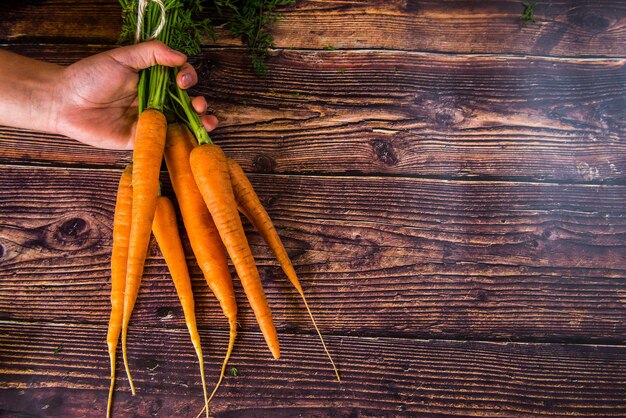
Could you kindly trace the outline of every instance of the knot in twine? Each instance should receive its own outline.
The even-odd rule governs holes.
[[[166,11],[165,6],[162,0],[139,0],[138,5],[138,9],[137,24],[135,38],[135,43],[139,43],[141,41],[142,29],[143,29],[144,17],[148,4],[152,2],[157,4],[159,6],[161,14],[159,24],[154,31],[146,40],[151,40],[157,38],[164,28],[166,21]]]

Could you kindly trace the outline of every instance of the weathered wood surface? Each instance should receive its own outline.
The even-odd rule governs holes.
[[[603,186],[407,179],[255,175],[251,178],[287,245],[324,332],[337,334],[464,339],[506,339],[550,341],[626,341],[626,186]],[[112,214],[119,171],[42,168],[2,167],[0,186],[0,280],[0,311],[5,319],[107,324]],[[134,316],[137,325],[181,325],[179,304],[162,258],[153,245],[143,287]],[[279,329],[311,333],[310,323],[294,291],[281,274],[259,237],[248,229]],[[227,326],[195,263],[191,261],[198,301],[199,324],[208,327]],[[257,328],[237,280],[242,325],[248,330]],[[82,310],[68,310],[67,306],[84,306]]]
[[[273,26],[276,44],[269,60],[269,77],[254,78],[240,41],[220,30],[218,43],[208,43],[194,62],[202,80],[193,93],[206,95],[222,126],[212,135],[249,172],[284,241],[345,382],[337,385],[301,303],[256,233],[246,226],[279,331],[284,358],[272,362],[236,280],[240,304],[240,335],[231,364],[239,369],[239,378],[228,377],[213,406],[216,417],[360,417],[446,415],[531,416],[539,415],[626,416],[626,114],[626,3],[617,0],[590,2],[553,1],[536,5],[537,23],[520,24],[520,1],[341,1],[303,0],[283,10],[284,19]],[[108,312],[112,210],[119,171],[131,153],[97,150],[57,136],[0,127],[0,416],[102,416],[109,382],[104,338]],[[202,402],[197,369],[175,293],[158,250],[152,244],[142,291],[132,321],[130,353],[140,396],[131,397],[121,372],[118,379],[116,416],[195,416]],[[0,47],[65,65],[113,46],[119,30],[119,6],[115,0],[15,0],[0,2]],[[190,257],[204,349],[213,379],[226,346],[226,323]],[[172,194],[167,179],[163,191]]]
[[[520,1],[512,0],[484,2],[451,0],[447,1],[437,0],[423,1],[407,0],[343,1],[301,0],[294,6],[281,9],[283,18],[273,28],[275,44],[278,48],[323,49],[329,47],[344,49],[385,49],[455,53],[500,53],[569,56],[626,56],[626,5],[621,0],[610,0],[587,2],[553,1],[536,5],[536,23],[523,24],[520,19],[524,9]],[[0,3],[0,41],[50,43],[69,43],[78,41],[88,43],[114,43],[119,35],[121,10],[116,0],[84,0],[73,2],[71,9],[64,0],[14,0]],[[240,41],[229,35],[226,30],[218,30],[218,45],[241,45]]]
[[[207,97],[221,124],[213,137],[230,153],[238,157],[247,171],[283,173],[383,173],[396,175],[553,180],[579,182],[620,181],[626,179],[626,59],[572,60],[559,59],[419,54],[382,51],[283,51],[270,59],[270,78],[261,81],[249,71],[245,56],[239,51],[210,49],[194,62],[199,69],[201,81],[194,91]],[[20,161],[31,163],[91,166],[123,166],[128,160],[130,153],[99,150],[54,136],[32,133],[9,128],[0,128],[1,163]],[[22,45],[9,47],[23,54],[64,64],[105,49],[100,47],[47,47]]]
[[[230,364],[240,372],[237,378],[229,376],[214,400],[213,411],[216,417],[295,417],[414,416],[424,414],[507,416],[534,415],[623,416],[626,412],[625,390],[626,347],[609,346],[436,341],[378,338],[328,337],[328,343],[342,372],[343,384],[337,383],[314,336],[280,334],[285,354],[279,361],[271,360],[260,334],[241,333]],[[14,411],[27,416],[103,416],[108,388],[107,356],[104,349],[105,327],[50,324],[19,324],[0,322],[0,359],[3,387],[0,391],[0,413],[9,414]],[[194,417],[203,403],[194,353],[185,331],[154,328],[134,328],[129,337],[129,355],[138,394],[131,398],[121,368],[114,408],[122,416]],[[215,379],[224,344],[216,343],[227,339],[227,333],[201,332],[206,349],[210,381]]]

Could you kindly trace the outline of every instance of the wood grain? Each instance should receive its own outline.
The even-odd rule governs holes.
[[[60,44],[67,42],[96,43],[114,44],[117,40],[121,29],[121,7],[118,1],[112,0],[65,1],[61,0],[5,0],[0,3],[0,15],[4,18],[0,19],[0,40],[7,42],[30,42]]]
[[[203,51],[203,58],[194,60],[202,80],[193,93],[205,95],[221,123],[214,136],[223,147],[242,162],[246,170],[263,173],[374,174],[526,180],[552,180],[578,182],[623,181],[626,177],[626,60],[565,60],[545,58],[450,56],[382,51],[283,51],[270,59],[270,77],[261,81],[252,74],[242,53],[230,50],[212,49]],[[122,167],[128,160],[128,153],[98,150],[57,137],[0,127],[1,162]],[[24,54],[65,64],[104,49],[78,46],[61,47],[11,46]]]
[[[510,416],[535,415],[618,416],[626,413],[625,390],[626,347],[606,346],[435,341],[378,338],[328,337],[328,343],[342,373],[343,383],[337,384],[315,337],[280,333],[284,356],[278,361],[271,361],[259,334],[240,333],[230,364],[238,369],[238,377],[227,377],[212,405],[216,417],[316,416],[323,417],[349,417],[412,416],[425,414]],[[48,324],[17,324],[3,321],[0,325],[0,354],[3,388],[0,392],[0,411],[40,416],[73,416],[79,412],[100,417],[104,411],[108,386],[108,362],[104,342],[106,327]],[[203,403],[194,353],[184,329],[171,330],[151,328],[132,328],[129,338],[129,356],[138,392],[136,397],[129,396],[128,386],[120,373],[114,409],[128,416],[195,416]],[[223,346],[228,334],[201,331],[210,382],[215,379]]]
[[[413,0],[336,1],[322,0],[301,0],[294,6],[281,9],[282,19],[273,26],[275,45],[279,48],[323,49],[329,47],[341,49],[384,49],[454,53],[498,53],[570,56],[626,56],[626,46],[623,40],[626,36],[626,6],[620,0],[609,0],[589,2],[552,1],[548,4],[541,3],[536,6],[536,23],[523,24],[520,20],[524,8],[519,1],[512,0],[487,2],[448,0],[417,1]],[[120,29],[120,8],[116,0],[84,0],[73,2],[54,0],[13,0],[0,3],[0,41],[48,43],[115,43]],[[218,33],[219,45],[242,45],[222,28]],[[211,12],[210,17],[215,18],[216,14]]]
[[[259,237],[245,224],[280,335],[283,359],[272,362],[237,280],[240,331],[231,365],[238,368],[238,378],[228,376],[212,407],[216,417],[576,416],[626,416],[626,308],[626,4],[619,0],[539,2],[534,23],[521,24],[521,1],[400,0],[347,1],[305,0],[282,10],[284,18],[272,28],[276,45],[268,61],[269,77],[253,77],[241,41],[218,29],[219,42],[209,42],[193,61],[202,81],[191,93],[205,95],[222,124],[212,137],[245,167],[282,236],[344,381],[338,385],[301,303]],[[97,150],[59,136],[0,127],[0,416],[103,416],[108,386],[108,363],[104,341],[108,316],[112,212],[119,173],[131,153]],[[116,416],[194,417],[202,404],[197,365],[171,280],[157,247],[152,243],[138,303],[131,322],[129,353],[140,395],[132,397],[120,372],[115,407]],[[12,0],[0,2],[0,47],[64,65],[112,47],[119,32],[120,10],[116,0]],[[226,322],[190,256],[197,313],[210,380],[214,382],[228,336]],[[164,194],[173,193],[164,173]]]
[[[418,336],[426,338],[620,342],[626,341],[626,208],[626,186],[605,186],[377,178],[255,175],[251,178],[284,240],[325,334],[385,336]],[[0,311],[3,319],[105,324],[108,319],[109,265],[112,214],[119,171],[13,167],[1,167],[0,196]],[[310,333],[311,325],[297,297],[257,234],[247,226],[253,251],[257,258],[278,329]],[[182,315],[163,260],[153,244],[133,323],[140,326],[155,323],[165,326],[181,325]],[[227,325],[202,279],[197,265],[190,259],[201,327],[223,327]],[[240,321],[245,330],[256,330],[255,321],[243,299],[239,281],[235,281],[240,303]],[[163,175],[165,193],[172,193]],[[79,311],[67,306],[85,306]]]
[[[563,1],[552,1],[547,4],[537,4],[535,16],[538,21],[534,24],[522,24],[519,20],[524,8],[519,1],[496,1],[492,2],[423,0],[333,1],[299,1],[296,6],[284,12],[285,19],[277,23],[274,33],[278,47],[294,47],[321,49],[330,45],[336,48],[386,49],[456,53],[508,53],[571,56],[588,55],[625,56],[626,46],[622,41],[626,35],[623,23],[626,18],[626,6],[620,1],[601,1],[582,3]]]
[[[626,117],[626,60],[604,61],[565,61],[546,59],[476,57],[365,51],[345,52],[282,51],[269,61],[270,78],[265,86],[245,71],[245,63],[240,56],[229,51],[216,52],[207,56],[214,66],[206,83],[202,83],[196,91],[210,98],[209,102],[221,121],[222,129],[214,135],[224,148],[246,161],[245,169],[263,172],[296,172],[373,173],[475,177],[497,177],[584,181],[623,178],[626,171]]]

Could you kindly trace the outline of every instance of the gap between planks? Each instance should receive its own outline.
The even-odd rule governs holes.
[[[332,50],[313,48],[293,48],[283,47],[281,48],[269,48],[270,56],[274,53],[280,53],[281,51],[306,52],[321,52],[328,54],[347,52],[366,52],[379,53],[383,52],[394,53],[405,53],[410,55],[439,57],[444,56],[456,58],[491,58],[514,59],[542,59],[550,61],[581,62],[607,61],[612,62],[626,62],[626,56],[587,55],[575,56],[561,56],[537,54],[495,53],[473,53],[451,52],[443,52],[431,50],[409,50],[386,48],[336,48]],[[109,49],[120,47],[121,46],[116,44],[78,43],[51,43],[37,42],[39,43],[27,42],[23,43],[17,42],[2,42],[0,47],[23,46],[62,47],[80,48],[81,47]],[[244,52],[248,49],[240,46],[208,45],[203,45],[201,50],[216,50],[233,51],[240,50]],[[201,54],[191,56],[191,58],[200,56]]]
[[[446,182],[509,184],[548,185],[557,185],[588,186],[592,187],[601,186],[626,186],[626,179],[611,179],[596,181],[589,181],[559,180],[555,179],[547,180],[540,180],[530,177],[496,176],[457,176],[384,173],[356,173],[352,172],[340,173],[309,171],[298,172],[283,171],[274,173],[245,172],[250,175],[272,177],[276,176],[295,177],[303,177],[361,179],[401,179],[432,180]],[[24,163],[26,162],[12,163],[3,162],[0,166],[0,170],[5,167],[29,169],[59,169],[96,172],[100,171],[104,172],[109,171],[118,172],[123,170],[123,165],[57,164],[53,165],[44,162]],[[161,171],[161,175],[167,176],[167,171]]]
[[[406,341],[426,343],[432,342],[473,343],[505,346],[509,345],[522,346],[575,346],[596,348],[601,347],[613,348],[626,347],[626,342],[616,343],[599,340],[596,344],[582,339],[577,341],[547,340],[543,339],[539,340],[527,339],[514,340],[509,338],[477,339],[423,338],[410,338],[406,336],[370,335],[351,335],[326,332],[322,334],[326,340],[340,340],[347,339],[373,341],[381,340],[398,341]],[[76,329],[99,329],[106,330],[107,325],[87,322],[55,322],[15,320],[8,320],[0,319],[0,325],[19,326],[34,326],[52,328],[61,328],[72,327]],[[169,328],[141,325],[132,325],[133,330],[148,332],[152,333],[187,334],[186,328]],[[277,330],[280,336],[297,336],[318,337],[316,332],[295,332],[291,329],[287,331]],[[209,328],[198,326],[198,332],[217,334],[227,337],[230,332],[226,329]],[[262,339],[262,334],[257,331],[245,331],[239,330],[237,335],[252,335]]]

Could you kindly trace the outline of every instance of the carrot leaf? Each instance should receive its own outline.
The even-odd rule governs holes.
[[[524,22],[536,22],[536,20],[534,16],[534,9],[536,4],[535,3],[527,2],[523,2],[522,4],[525,8],[521,17],[519,18]]]
[[[241,38],[246,43],[249,57],[251,61],[253,69],[258,76],[264,76],[267,72],[266,60],[269,56],[269,49],[274,46],[272,37],[267,27],[281,18],[274,10],[280,6],[292,5],[297,0],[214,0],[218,10],[222,8],[228,8],[233,14],[228,26],[231,33],[236,36]]]

